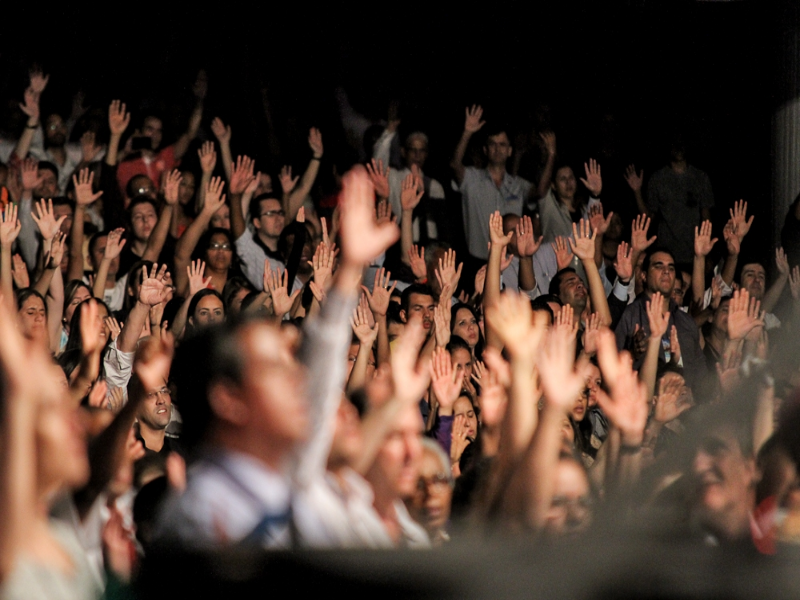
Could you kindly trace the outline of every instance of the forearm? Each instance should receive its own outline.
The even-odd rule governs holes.
[[[506,417],[502,423],[501,438],[504,449],[513,462],[521,454],[531,441],[531,437],[536,429],[538,417],[537,404],[534,400],[536,395],[531,374],[531,366],[533,362],[533,357],[520,357],[511,355],[511,384],[508,403],[506,409]]]
[[[13,287],[12,262],[12,253],[11,244],[3,244],[0,248],[0,288],[7,304],[10,306],[14,304]]]
[[[203,210],[187,228],[177,242],[175,248],[174,263],[175,271],[174,276],[178,295],[182,296],[186,293],[188,286],[188,277],[186,273],[186,269],[190,264],[192,255],[196,247],[199,240],[207,228],[211,216]]]
[[[48,315],[47,320],[51,351],[56,354],[60,348],[60,339],[61,325],[64,303],[64,284],[62,275],[60,265],[55,265],[48,293],[45,297],[48,309]]]
[[[738,254],[728,254],[725,259],[722,271],[721,276],[726,285],[730,287],[733,281],[738,262]]]
[[[649,210],[645,203],[642,195],[641,190],[635,190],[634,194],[636,205],[639,213],[644,214],[652,219],[653,216],[652,211]]]
[[[385,315],[373,315],[378,326],[377,349],[377,366],[389,364],[390,360],[391,354],[388,336],[387,320]]]
[[[199,186],[197,188],[196,200],[195,204],[196,212],[198,215],[202,213],[203,208],[205,204],[205,191],[210,182],[212,177],[212,173],[203,172],[201,178]]]
[[[518,278],[519,282],[519,288],[521,291],[528,292],[536,288],[536,281],[532,257],[520,257],[519,262],[519,274]]]
[[[109,269],[112,259],[107,259],[104,257],[95,275],[95,277],[92,291],[95,298],[103,298],[105,293]]]
[[[156,226],[153,230],[149,238],[144,252],[142,256],[142,260],[157,261],[164,246],[170,228],[170,224],[176,210],[175,206],[165,205],[162,211]]]
[[[170,329],[176,339],[180,339],[184,332],[188,319],[188,309],[193,295],[189,295],[184,301],[176,314],[170,327]]]
[[[553,170],[555,162],[555,154],[548,154],[548,157],[540,178],[536,193],[538,194],[538,198],[542,198],[547,194],[550,187],[553,174]]]
[[[760,308],[767,313],[771,313],[774,309],[788,281],[788,275],[780,274],[778,278],[769,289],[765,295]]]
[[[593,259],[582,261],[583,266],[587,277],[590,295],[593,311],[599,314],[600,322],[600,326],[607,327],[611,325],[611,315],[609,305],[598,269]]]
[[[89,392],[93,384],[99,375],[100,363],[100,348],[96,351],[84,356],[78,368],[78,373],[76,378],[70,385],[70,397],[77,407]]]
[[[107,151],[105,157],[105,164],[111,166],[116,166],[118,159],[119,145],[121,140],[122,134],[112,134],[109,141]]]
[[[453,156],[450,165],[454,172],[456,179],[460,184],[463,181],[465,168],[463,164],[463,160],[472,135],[471,133],[464,131],[457,145]]]
[[[696,255],[693,260],[692,283],[692,301],[697,306],[702,306],[705,293],[705,257]]]
[[[238,240],[246,230],[246,225],[244,217],[244,211],[242,205],[242,194],[233,194],[231,197],[230,213],[231,219],[231,228],[234,239]]]
[[[230,182],[231,180],[233,159],[229,141],[224,143],[220,142],[220,154],[225,175],[226,181]]]
[[[659,356],[661,348],[661,338],[656,338],[652,336],[649,340],[643,364],[639,371],[639,378],[645,385],[647,389],[648,397],[651,398],[655,395],[655,389],[657,374]]]
[[[298,185],[289,195],[285,204],[284,209],[286,213],[286,219],[291,220],[295,218],[299,209],[310,192],[312,188],[319,171],[320,161],[319,156],[311,159]]]
[[[48,268],[46,265],[45,268],[41,270],[41,274],[37,280],[33,285],[32,288],[44,296],[47,294],[53,280],[57,268]]]
[[[137,301],[124,324],[117,340],[117,347],[119,352],[130,353],[135,351],[139,338],[149,314],[149,306]]]
[[[522,505],[525,511],[525,520],[530,527],[541,529],[545,522],[547,512],[550,507],[555,488],[556,472],[561,441],[561,423],[564,417],[561,412],[546,404],[542,412],[540,422],[530,441],[526,457],[519,474],[522,480],[518,485],[524,486]]]
[[[187,130],[174,144],[174,153],[176,160],[180,160],[185,154],[190,144],[196,136],[202,118],[203,106],[202,102],[198,102],[196,105],[190,118],[189,126]]]
[[[346,393],[349,393],[364,386],[366,381],[366,375],[369,359],[372,352],[372,347],[361,343],[359,349],[356,360],[346,386]]]
[[[499,300],[501,275],[500,264],[502,256],[502,249],[498,247],[492,246],[489,255],[485,280],[483,298],[483,302],[484,312],[489,307],[494,305]],[[503,344],[487,321],[485,325],[486,341],[487,345],[502,350]]]
[[[82,205],[77,205],[74,212],[73,221],[70,233],[69,252],[69,262],[67,278],[68,281],[81,278],[84,270],[83,253],[84,227],[86,208]]]
[[[409,255],[413,245],[413,210],[403,210],[402,212],[400,225],[401,227],[401,261],[406,265],[410,267],[411,263]]]
[[[30,149],[32,141],[38,125],[38,118],[29,118],[14,150],[14,154],[20,159],[25,159]]]

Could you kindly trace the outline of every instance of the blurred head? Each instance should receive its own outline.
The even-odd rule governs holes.
[[[343,396],[337,412],[332,442],[328,460],[328,469],[333,470],[354,464],[363,449],[363,439],[359,411],[347,396]]]
[[[55,197],[59,194],[58,177],[58,168],[52,163],[45,161],[39,161],[37,168],[38,176],[42,178],[41,183],[35,188],[32,191],[34,198],[39,198],[50,199]]]
[[[546,515],[545,532],[552,537],[572,536],[585,532],[591,522],[592,510],[592,502],[591,491],[587,474],[582,464],[571,455],[562,455],[557,464],[555,478],[555,486],[551,503]]]
[[[157,197],[157,190],[155,185],[151,179],[145,175],[134,175],[129,181],[126,187],[126,194],[129,199],[133,199],[139,196],[143,196],[155,201]]]
[[[82,310],[82,306],[89,301],[98,304],[98,313],[97,317],[100,321],[101,326],[99,334],[100,338],[100,347],[105,348],[109,341],[111,332],[108,326],[106,318],[110,316],[110,312],[107,305],[100,299],[94,298],[85,299],[80,305],[76,306],[69,324],[69,336],[64,351],[78,349],[83,350],[83,339],[81,333],[81,325],[83,317]]]
[[[68,198],[63,196],[53,197],[53,211],[56,221],[62,217],[66,217],[62,223],[59,230],[63,233],[69,235],[72,226],[74,213],[74,202]]]
[[[59,114],[51,114],[46,119],[44,125],[44,140],[46,148],[55,147],[63,147],[67,140],[68,131],[63,119]]]
[[[447,350],[450,354],[452,365],[458,376],[462,378],[465,386],[469,381],[472,374],[473,362],[473,354],[466,341],[457,335],[453,334],[447,346]]]
[[[474,440],[477,437],[479,428],[478,417],[478,412],[471,394],[463,390],[462,393],[454,404],[453,411],[454,417],[463,416],[467,426],[467,437]]]
[[[242,302],[244,299],[253,289],[249,282],[245,278],[238,276],[228,277],[222,293],[226,314],[233,317],[239,314]]]
[[[401,150],[401,154],[405,162],[408,167],[415,166],[423,168],[428,155],[428,139],[427,135],[421,132],[412,132],[406,139],[405,145]]]
[[[79,280],[73,280],[68,283],[65,288],[65,301],[63,321],[68,329],[76,308],[79,305],[84,301],[93,297],[91,288],[86,284]]]
[[[196,184],[194,173],[191,171],[185,170],[181,172],[181,180],[179,186],[178,201],[183,206],[190,206],[195,196]]]
[[[421,438],[422,428],[422,420],[417,406],[406,406],[394,420],[382,444],[375,460],[366,475],[373,488],[377,501],[387,501],[410,498],[417,491],[419,463],[422,452]]]
[[[235,250],[234,244],[229,230],[215,228],[210,230],[206,233],[201,241],[202,245],[205,249],[203,258],[210,270],[218,272],[226,272],[232,267]]]
[[[588,291],[583,281],[574,269],[568,267],[557,272],[551,281],[549,290],[551,294],[556,295],[563,304],[569,304],[574,310],[576,317],[578,319],[585,309],[588,298]]]
[[[143,124],[141,132],[143,136],[151,138],[151,146],[152,150],[157,150],[161,145],[163,137],[163,125],[161,119],[152,115],[144,118]]]
[[[214,228],[218,228],[230,230],[231,226],[230,221],[230,208],[227,203],[225,204],[215,212],[210,221],[210,226]]]
[[[719,335],[727,336],[728,325],[727,325],[730,301],[732,297],[728,296],[721,299],[720,304],[714,312],[711,318],[712,330]]]
[[[137,418],[141,426],[157,431],[165,430],[170,421],[172,412],[172,402],[171,393],[166,381],[164,381],[162,386],[156,389],[151,389],[145,390],[145,400],[139,405],[139,409],[137,413]]]
[[[267,194],[254,197],[250,204],[250,209],[252,222],[259,236],[265,237],[277,241],[285,225],[285,213],[280,200]]]
[[[108,237],[108,231],[103,231],[95,234],[90,238],[88,250],[93,269],[96,273],[103,259]],[[119,269],[120,260],[119,255],[111,260],[108,269],[108,276],[109,280],[114,281]]]
[[[484,152],[490,166],[505,166],[507,160],[511,157],[513,149],[511,145],[509,137],[505,131],[488,132],[484,148]]]
[[[410,505],[412,516],[433,536],[445,527],[449,519],[451,502],[454,482],[451,472],[450,461],[436,441],[425,437],[421,442],[422,446],[416,490],[411,500]]]
[[[563,165],[555,169],[551,186],[555,194],[559,200],[573,200],[577,189],[577,181],[572,168],[567,165]]]
[[[590,363],[589,366],[590,373],[587,381],[585,393],[587,400],[587,410],[597,406],[598,401],[597,398],[597,393],[601,388],[602,382],[602,378],[600,370],[594,363]]]

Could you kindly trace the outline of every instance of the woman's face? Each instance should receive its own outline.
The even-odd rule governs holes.
[[[182,177],[179,187],[179,192],[178,199],[181,205],[185,206],[189,204],[194,197],[196,185],[194,174],[189,171],[184,171],[181,173]]]
[[[456,349],[451,352],[451,359],[453,367],[463,379],[465,383],[469,382],[472,372],[472,356],[470,352],[462,347]]]
[[[474,349],[479,340],[479,326],[477,321],[470,310],[462,308],[457,311],[455,321],[453,325],[452,333],[461,337],[467,342],[471,349]]]
[[[224,320],[224,309],[222,301],[216,295],[210,294],[201,299],[197,304],[192,319],[192,324],[199,328],[220,323]]]
[[[86,287],[80,286],[76,289],[74,296],[65,308],[64,316],[66,328],[68,328],[74,314],[76,307],[86,300],[92,297],[91,292]]]
[[[466,396],[460,396],[453,405],[454,417],[464,416],[467,429],[467,437],[475,439],[478,429],[478,420],[471,402]]]
[[[597,397],[597,392],[601,389],[602,379],[599,368],[593,364],[590,363],[590,374],[588,378],[585,392],[588,400],[588,408],[590,409],[596,406],[598,402]]]
[[[452,494],[452,489],[449,482],[449,474],[445,471],[441,462],[431,450],[424,449],[419,465],[419,476],[417,488],[412,500],[413,512],[428,532],[434,532],[444,527],[449,519]]]
[[[110,316],[105,306],[101,304],[98,307],[98,317],[101,321],[102,325],[100,332],[101,343],[101,347],[105,347],[109,340],[111,333],[111,331],[108,325],[107,318]]]
[[[218,271],[226,271],[230,269],[233,253],[233,249],[232,245],[225,234],[218,233],[211,236],[209,246],[206,251],[206,261],[211,270]]]
[[[556,537],[575,535],[586,530],[591,520],[591,499],[588,479],[584,470],[573,460],[559,460],[555,475],[556,483],[550,507],[547,512],[545,526],[545,531],[550,535]]]
[[[224,205],[215,212],[210,221],[210,227],[219,228],[229,230],[231,229],[230,220],[230,209],[227,204]]]
[[[584,419],[587,411],[588,402],[587,393],[582,392],[577,399],[570,412],[570,415],[575,422],[578,423]]]
[[[35,296],[29,296],[23,303],[18,312],[21,333],[26,339],[46,342],[48,337],[46,313],[44,304],[41,299]]]

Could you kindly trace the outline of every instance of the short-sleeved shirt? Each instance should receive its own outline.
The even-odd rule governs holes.
[[[173,170],[178,162],[175,156],[173,144],[160,150],[154,158],[149,161],[145,160],[142,156],[129,160],[122,161],[118,166],[117,177],[123,196],[125,195],[125,189],[130,179],[137,175],[145,175],[149,177],[157,187],[160,185],[162,174]]]
[[[532,184],[525,179],[506,173],[499,189],[495,184],[488,170],[466,167],[460,189],[462,194],[464,229],[469,251],[472,256],[484,260],[488,259],[489,227],[489,217],[496,211],[500,211],[501,215],[509,214],[522,215],[524,203],[530,192]]]
[[[670,248],[677,263],[688,263],[694,259],[694,228],[701,223],[701,209],[711,209],[714,205],[714,199],[710,181],[706,173],[689,165],[683,173],[677,173],[669,165],[656,172],[649,182],[647,192],[647,209],[659,215],[658,244]]]

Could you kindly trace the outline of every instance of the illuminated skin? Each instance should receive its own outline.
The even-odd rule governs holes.
[[[189,320],[195,327],[203,327],[220,323],[224,320],[225,316],[224,311],[224,307],[222,301],[213,294],[209,294],[201,299],[197,304],[194,313]]]
[[[676,277],[674,260],[670,254],[663,252],[656,252],[651,256],[649,267],[646,274],[647,289],[651,293],[659,292],[666,297],[670,297],[674,286]]]
[[[473,360],[472,354],[464,348],[456,348],[450,352],[453,367],[457,374],[462,377],[465,386],[470,380],[472,374]]]
[[[460,337],[465,340],[472,350],[478,344],[480,332],[478,323],[471,311],[465,308],[461,308],[456,313],[452,333]]]
[[[565,304],[569,304],[578,315],[582,314],[586,306],[588,296],[588,292],[582,280],[576,273],[568,272],[561,278],[559,288],[559,297]]]
[[[766,273],[763,266],[757,263],[753,263],[744,265],[740,277],[741,287],[747,290],[751,297],[759,301],[763,299],[766,288]]]
[[[467,437],[473,439],[477,436],[478,428],[478,420],[471,402],[467,397],[461,396],[455,401],[453,408],[453,417],[464,416],[467,429]]]
[[[573,459],[563,459],[558,462],[555,475],[556,481],[551,505],[546,514],[545,530],[548,535],[555,537],[571,536],[584,532],[587,528],[591,520],[590,495],[589,481],[585,472]]]
[[[206,251],[206,265],[212,270],[221,273],[226,273],[230,268],[232,261],[234,248],[227,238],[224,234],[219,233],[213,235],[209,241],[209,246]]]
[[[573,170],[567,166],[559,168],[556,173],[552,185],[553,189],[558,199],[564,203],[571,207],[577,188],[577,182]]]
[[[156,225],[158,218],[155,208],[148,202],[143,202],[133,207],[131,214],[131,219],[133,235],[136,240],[142,243],[146,243]]]
[[[433,297],[428,295],[412,293],[409,298],[409,308],[408,313],[401,311],[401,315],[407,323],[416,319],[420,319],[425,330],[429,332],[433,324],[433,316],[435,305]]]
[[[48,344],[47,317],[45,306],[41,299],[35,296],[29,296],[20,307],[18,313],[20,329],[22,334],[26,339]]]

